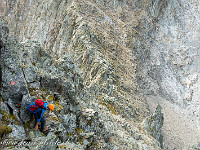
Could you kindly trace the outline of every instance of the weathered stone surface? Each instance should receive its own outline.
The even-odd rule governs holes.
[[[12,132],[9,134],[9,138],[18,139],[23,139],[27,136],[26,135],[24,128],[22,126],[13,124],[14,125],[9,124],[11,125],[7,125],[12,128]]]
[[[83,150],[84,149],[83,145],[79,144],[75,144],[70,142],[65,142],[67,143],[62,143],[58,144],[59,149],[63,150],[66,149],[70,149]]]
[[[75,132],[76,124],[76,115],[72,113],[68,114],[63,115],[62,119],[62,123],[65,128],[67,131],[67,132],[71,133]]]
[[[60,135],[58,135],[60,141],[63,142],[65,142],[67,139],[67,131],[65,127],[64,128],[63,124],[60,124],[57,128],[56,132]]]
[[[22,99],[20,110],[20,117],[22,122],[25,123],[26,123],[31,120],[33,115],[32,114],[29,110],[28,112],[28,108],[27,110],[29,104],[35,100],[36,99],[32,98],[27,94],[28,95],[24,95]]]
[[[188,148],[188,150],[199,150],[200,148],[200,144],[195,144],[197,145],[194,145]]]
[[[8,99],[8,105],[12,110],[13,115],[16,117],[17,121],[20,121],[18,122],[22,123],[21,119],[19,117],[19,110],[16,108],[15,103],[15,102],[10,99]]]
[[[33,131],[35,130],[31,131],[30,131],[27,137],[27,139],[32,140],[32,139],[41,138],[42,136],[42,134],[38,131]]]
[[[1,102],[1,111],[3,111],[3,110],[7,112],[8,113],[10,113],[8,106],[3,102]]]
[[[0,120],[2,120],[2,114],[0,114]]]
[[[147,132],[148,133],[152,135],[155,139],[159,141],[161,148],[163,148],[163,136],[161,131],[163,124],[164,120],[163,115],[161,111],[162,109],[160,105],[158,105],[154,114],[149,117],[145,119],[144,123],[144,127]]]
[[[19,54],[18,54],[21,49],[22,51],[22,49],[21,45],[17,43],[15,39],[10,37],[8,39],[8,30],[6,30],[3,23],[1,22],[0,24],[1,28],[0,33],[1,37],[1,41],[3,41],[5,47],[1,48],[1,56],[2,64],[1,62],[2,74],[1,73],[2,81],[2,91],[1,89],[2,95],[2,99],[4,100],[8,100],[9,98],[15,101],[15,103],[20,103],[21,100],[23,95],[27,93],[26,83],[24,77],[23,72],[21,68],[22,63],[21,65]],[[11,83],[13,80],[14,84],[12,85]]]
[[[51,133],[49,134],[47,135],[49,136],[43,137],[39,131],[31,131],[29,134],[29,135],[27,139],[29,140],[28,142],[24,141],[20,142],[16,147],[28,147],[29,149],[38,150],[42,149],[46,150],[50,149],[55,150],[57,146],[57,142],[58,143],[56,135]]]

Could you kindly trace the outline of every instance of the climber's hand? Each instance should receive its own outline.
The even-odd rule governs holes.
[[[35,128],[36,132],[38,129],[39,121],[38,123],[37,121]]]

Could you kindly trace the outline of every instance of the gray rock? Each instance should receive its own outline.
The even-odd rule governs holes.
[[[95,134],[101,133],[98,128],[100,125],[95,115],[88,116],[80,113],[80,107],[93,109],[98,112],[103,125],[109,122],[110,126],[107,131],[112,133],[112,126],[116,126],[120,131],[126,135],[131,134],[126,130],[131,130],[131,126],[123,126],[117,120],[118,116],[121,120],[124,118],[134,122],[140,121],[150,115],[147,103],[140,92],[148,96],[153,96],[158,95],[175,104],[184,106],[183,111],[189,110],[197,116],[199,113],[199,108],[195,106],[199,100],[199,77],[200,73],[199,52],[199,16],[199,9],[200,4],[198,1],[174,0],[141,0],[125,1],[117,0],[104,1],[102,0],[86,2],[82,1],[56,1],[51,0],[42,2],[30,1],[18,5],[19,1],[13,6],[13,1],[6,1],[0,4],[2,9],[0,14],[7,22],[11,31],[19,41],[23,41],[27,40],[24,45],[24,49],[12,39],[7,39],[8,28],[2,25],[0,29],[2,40],[4,43],[2,62],[6,62],[3,66],[3,100],[7,101],[10,97],[16,101],[20,101],[23,94],[22,90],[26,85],[24,73],[28,81],[36,81],[35,72],[29,68],[31,63],[40,70],[43,75],[37,76],[37,79],[43,89],[60,93],[65,99],[64,110],[56,116],[61,116],[71,113],[76,114],[76,119],[71,118],[73,127],[69,127],[71,123],[67,118],[63,117],[66,123],[66,129],[75,127],[74,122],[77,121],[78,127],[82,127],[82,130],[90,132],[95,130]],[[157,136],[152,130],[152,135],[159,140],[159,129],[161,126],[158,120],[154,122],[148,121],[147,129],[153,127],[158,134]],[[117,146],[132,145],[123,138],[119,143],[115,136],[114,145],[121,143],[127,144]],[[176,136],[180,133],[174,133],[174,138],[169,138],[178,140],[185,135]],[[11,79],[16,81],[16,86],[10,86]],[[26,62],[29,65],[21,70],[18,64],[26,66]],[[186,140],[179,143],[190,143],[189,139],[185,138]],[[81,106],[77,103],[77,99],[83,102]],[[150,144],[148,149],[157,149]],[[134,149],[143,149],[137,144],[133,144],[138,146]],[[120,149],[131,149],[125,146]],[[12,48],[14,45],[18,45],[16,49]],[[189,134],[199,134],[194,131]],[[103,133],[98,136],[103,139]],[[33,77],[29,72],[33,72]],[[154,119],[152,115],[149,119]]]
[[[9,115],[10,112],[8,107],[5,103],[1,101],[1,112],[3,110],[7,112]]]
[[[77,144],[70,142],[66,141],[68,142],[63,143],[59,143],[58,146],[60,148],[56,150],[60,150],[61,149],[62,150],[66,149],[75,150],[84,150],[85,149],[83,145],[79,144]]]
[[[66,142],[67,136],[67,131],[63,125],[62,124],[62,123],[58,126],[57,131],[59,133],[58,137],[59,135],[59,139],[62,143],[65,142]]]
[[[15,102],[10,99],[8,99],[8,107],[9,105],[11,109],[12,108],[13,113],[18,121],[21,123],[22,123],[21,119],[19,117],[19,110],[15,107],[14,103]]]
[[[28,148],[22,147],[24,148],[15,149],[18,150],[30,150]]]
[[[22,122],[26,123],[32,119],[32,113],[30,111],[29,112],[27,108],[30,103],[34,101],[34,98],[29,97],[29,95],[24,95],[21,103],[20,112],[20,117],[22,121]]]
[[[161,130],[161,129],[163,125],[164,118],[163,117],[163,113],[161,112],[161,108],[162,109],[160,105],[158,105],[154,114],[149,117],[146,118],[144,122],[144,127],[147,132],[148,133],[152,135],[160,144],[160,147],[163,147],[163,136]]]
[[[51,149],[52,150],[56,150],[58,141],[56,135],[52,133],[51,133],[46,137],[39,137],[39,139],[36,135],[36,138],[33,138],[31,143],[33,143],[28,146],[30,148],[28,149],[35,150],[41,150],[39,149],[47,150]]]
[[[83,144],[86,146],[90,144],[86,139],[84,141],[83,139]]]
[[[196,144],[188,148],[188,150],[200,150],[200,144]]]
[[[38,82],[29,83],[29,88],[32,89],[30,88],[39,89],[40,87],[40,82],[36,81]]]
[[[21,63],[22,65],[21,59],[18,54],[19,51],[22,51],[23,47],[15,41],[15,39],[11,37],[9,37],[9,40],[4,41],[5,46],[1,51],[1,59],[3,62],[2,66],[1,64],[2,70],[1,74],[2,76],[2,91],[3,89],[2,97],[4,100],[8,100],[10,97],[13,101],[14,99],[16,103],[19,103],[21,101],[22,95],[27,93],[27,86],[26,82],[24,78],[23,72],[21,68]],[[12,80],[13,81],[15,82],[15,85],[11,85]]]
[[[73,133],[76,127],[76,115],[72,113],[68,114],[63,115],[62,119],[62,123],[68,133]]]
[[[7,125],[12,128],[12,132],[8,135],[10,137],[8,138],[20,139],[24,139],[26,136],[25,130],[24,130],[23,126],[12,124],[14,125],[9,124],[11,125]]]
[[[87,139],[93,137],[95,134],[95,132],[90,132],[88,133],[80,133],[80,135]]]
[[[23,102],[23,100],[21,105],[20,112],[20,117],[22,122],[26,123],[32,119],[32,113],[30,111],[29,112],[27,108],[30,103],[26,102]]]
[[[2,120],[2,116],[4,115],[0,114],[0,122]]]
[[[36,67],[32,65],[31,66],[29,62],[29,66],[28,66],[24,68],[23,69],[26,80],[28,83],[32,83],[36,81],[37,73],[38,72]]]
[[[33,140],[38,138],[42,138],[43,137],[40,131],[38,130],[39,131],[32,130],[34,131],[30,131],[27,137],[28,140]]]

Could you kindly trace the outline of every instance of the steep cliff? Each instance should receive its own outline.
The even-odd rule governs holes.
[[[142,0],[127,1],[113,0],[108,1],[96,0],[87,0],[29,1],[21,0],[11,1],[0,2],[1,7],[0,14],[5,24],[1,23],[1,57],[3,61],[2,68],[2,110],[9,110],[10,114],[14,114],[17,120],[23,124],[28,122],[29,117],[25,116],[22,109],[26,101],[36,98],[46,99],[57,104],[57,109],[52,120],[57,120],[60,129],[55,128],[54,122],[49,122],[53,129],[52,133],[56,134],[58,139],[67,145],[75,146],[74,143],[79,143],[80,148],[87,148],[134,149],[159,149],[158,145],[167,149],[187,147],[197,143],[200,132],[199,125],[199,83],[199,50],[200,30],[199,14],[200,2],[193,0],[189,2],[182,0],[150,0],[146,1]],[[164,121],[161,113],[158,104],[163,108]],[[22,104],[20,109],[12,104]],[[10,85],[11,81],[15,81],[15,86]],[[153,115],[156,107],[157,113]],[[164,124],[162,135],[161,128]],[[49,133],[49,138],[54,139]],[[65,143],[68,139],[70,143]]]

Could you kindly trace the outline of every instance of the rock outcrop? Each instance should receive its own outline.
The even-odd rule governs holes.
[[[2,97],[2,106],[1,110],[2,116],[2,123],[9,126],[13,131],[1,139],[5,141],[2,145],[4,149],[8,148],[39,149],[74,148],[81,149],[94,149],[98,148],[111,149],[121,148],[130,149],[160,149],[157,141],[144,131],[142,125],[136,123],[142,121],[147,115],[148,110],[147,105],[138,96],[130,96],[138,101],[136,104],[125,96],[122,91],[113,90],[114,83],[108,84],[109,78],[113,73],[112,67],[98,79],[107,84],[102,86],[94,83],[88,88],[86,84],[87,79],[82,69],[76,62],[72,53],[70,52],[60,58],[59,62],[54,62],[52,56],[46,52],[39,43],[30,41],[19,43],[15,39],[11,34],[6,33],[6,40],[2,39],[4,46],[1,50],[2,54]],[[32,121],[31,115],[26,109],[28,105],[37,98],[39,98],[55,104],[55,111],[46,115],[47,124],[51,129],[49,133],[46,137],[38,132],[34,131],[34,121]],[[2,28],[1,34],[2,36],[4,31]],[[3,21],[1,25],[4,26]]]

